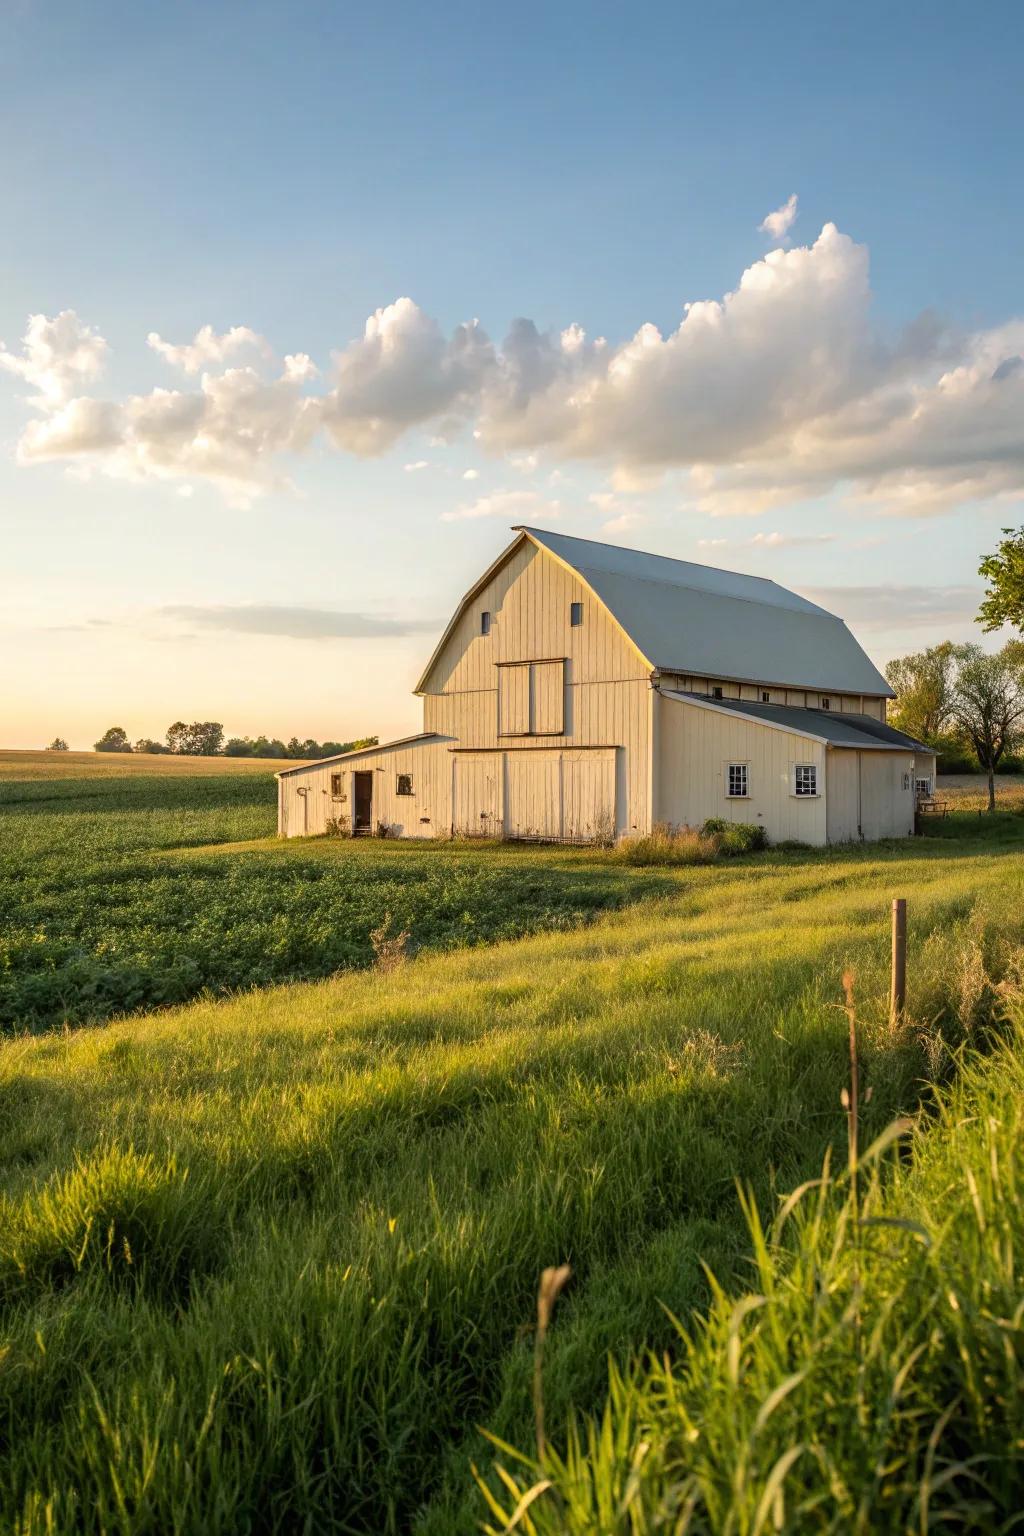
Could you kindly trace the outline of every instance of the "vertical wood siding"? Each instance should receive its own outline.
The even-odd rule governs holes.
[[[498,838],[504,835],[505,822],[504,801],[504,759],[501,753],[457,754],[454,759],[455,808],[453,826],[456,835],[467,837],[481,836]]]
[[[826,843],[825,792],[825,751],[823,745],[800,736],[658,695],[658,766],[655,819],[677,825],[699,826],[710,817],[764,825],[771,840],[797,839],[816,846]],[[793,770],[796,764],[813,764],[818,770],[818,796],[805,798],[793,795]],[[748,797],[734,800],[726,796],[728,763],[748,764]]]
[[[826,817],[828,843],[843,843],[856,841],[861,838],[860,798],[860,761],[862,754],[855,750],[833,749],[827,753],[826,768]]]
[[[447,741],[400,745],[345,760],[313,765],[279,779],[279,834],[288,837],[323,834],[332,820],[350,823],[354,800],[352,778],[355,771],[371,771],[373,778],[371,825],[375,832],[381,822],[403,837],[432,837],[449,835],[452,819],[452,755]],[[410,775],[414,794],[407,796],[397,794],[398,774]],[[341,772],[341,796],[331,794],[331,778]]]
[[[537,751],[558,745],[620,747],[620,793],[614,796],[619,833],[643,832],[650,824],[649,773],[649,724],[652,695],[649,669],[614,621],[574,574],[548,553],[525,543],[472,601],[454,629],[424,684],[424,729],[455,738],[461,747],[498,748],[508,743],[504,732],[523,720],[522,685],[533,671],[534,729],[547,730],[561,725],[560,734],[521,738],[523,749]],[[547,662],[564,657],[562,668],[508,666],[516,662]],[[583,624],[571,626],[570,604],[583,603]],[[492,613],[491,634],[481,635],[480,611]]]
[[[531,727],[534,733],[560,737],[564,730],[564,663],[560,660],[536,662],[531,668],[532,697],[531,702]]]
[[[829,843],[910,836],[914,831],[915,811],[915,781],[917,776],[931,776],[934,756],[907,753],[834,749],[828,753],[827,778],[827,822]]]
[[[503,736],[524,736],[530,732],[530,668],[528,664],[502,666],[496,670],[498,688],[499,734]]]
[[[722,697],[808,708],[820,708],[822,698],[829,698],[832,712],[860,713],[885,721],[885,699],[879,697],[812,690],[755,682],[738,682],[714,677],[663,673],[661,677],[662,686],[683,692],[710,695],[714,687],[722,687]],[[766,700],[762,697],[765,692],[769,695]],[[756,665],[756,658],[752,657],[752,663]]]
[[[615,828],[616,750],[514,749],[504,751],[457,752],[455,756],[456,831],[463,835],[499,835],[520,839],[566,840],[580,843],[607,839]]]
[[[869,841],[889,837],[909,836],[914,832],[915,803],[913,785],[914,755],[910,753],[864,751],[860,753],[860,795],[862,836]]]

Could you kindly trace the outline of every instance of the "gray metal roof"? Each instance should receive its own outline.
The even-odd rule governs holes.
[[[703,695],[662,688],[663,697],[707,708],[729,715],[745,717],[772,728],[782,729],[823,742],[832,747],[865,750],[928,752],[932,750],[901,732],[868,716],[792,706],[773,705],[734,699],[716,700]]]
[[[438,732],[425,732],[363,748],[301,763],[292,768],[275,772],[275,779],[317,769],[327,764],[342,762],[391,750],[398,747],[416,745],[432,740],[443,739]]]
[[[653,669],[859,694],[893,697],[891,689],[840,618],[769,580],[524,526],[519,531],[577,572],[611,613]]]

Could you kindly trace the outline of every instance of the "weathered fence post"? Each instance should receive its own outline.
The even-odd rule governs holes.
[[[906,898],[895,898],[892,903],[892,949],[890,1005],[890,1021],[896,1024],[903,1016],[906,1004]]]

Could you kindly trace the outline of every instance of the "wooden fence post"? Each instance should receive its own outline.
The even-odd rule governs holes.
[[[892,903],[892,949],[890,1005],[890,1021],[895,1024],[903,1017],[906,1005],[906,898],[895,898]]]

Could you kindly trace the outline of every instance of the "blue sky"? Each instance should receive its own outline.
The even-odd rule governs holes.
[[[20,4],[0,16],[0,208],[0,500],[4,745],[39,745],[57,731],[86,746],[115,718],[134,735],[161,734],[171,718],[215,715],[235,731],[338,735],[416,727],[409,690],[438,623],[520,520],[770,575],[842,611],[877,659],[972,627],[978,557],[1019,514],[1024,475],[1024,315],[1019,74],[1024,16],[1018,5],[780,6],[364,6]],[[22,347],[29,315],[77,317]],[[168,429],[169,391],[192,425]],[[797,193],[795,216],[758,228]],[[205,326],[213,339],[193,355],[180,351]]]

